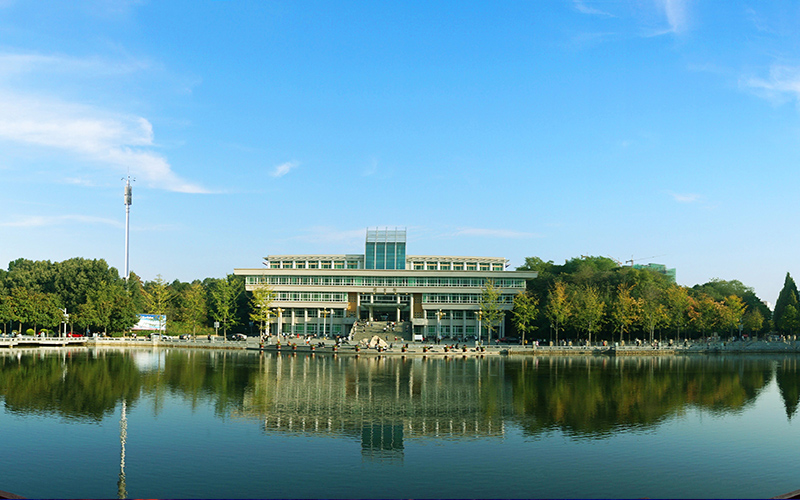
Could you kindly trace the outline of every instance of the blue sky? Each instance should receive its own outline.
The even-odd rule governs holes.
[[[559,263],[582,254],[657,262],[677,268],[679,283],[690,286],[715,278],[740,280],[774,304],[787,271],[797,275],[800,132],[800,2],[652,0],[467,2],[153,1],[118,0],[50,1],[0,0],[0,267],[17,258],[59,261],[76,256],[105,259],[121,271],[124,267],[123,176],[135,177],[131,215],[131,269],[149,281],[160,274],[167,280],[221,277],[239,267],[259,267],[265,255],[291,253],[362,253],[366,227],[407,227],[409,255],[506,256],[515,267],[532,255]]]

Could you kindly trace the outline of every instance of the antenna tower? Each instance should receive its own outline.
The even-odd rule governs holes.
[[[124,193],[124,201],[126,214],[125,233],[125,258],[124,277],[127,282],[130,273],[129,262],[129,230],[130,208],[132,201],[131,177],[128,176],[122,179],[126,181]]]

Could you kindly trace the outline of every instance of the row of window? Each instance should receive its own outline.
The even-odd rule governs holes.
[[[422,270],[465,271],[503,271],[504,269],[503,263],[467,262],[424,262],[416,261],[412,263],[411,269],[416,270]]]
[[[469,271],[504,271],[504,264],[496,262],[463,262],[413,261],[410,268],[416,270]],[[271,269],[356,269],[365,268],[360,260],[332,261],[327,260],[315,261],[269,261],[267,266]],[[376,256],[368,254],[366,269],[401,269],[405,267],[403,260],[405,258],[403,253],[393,254],[385,254],[381,253]],[[386,266],[389,261],[393,262],[392,266]]]
[[[288,302],[348,302],[348,295],[344,293],[316,292],[277,292],[276,299],[277,301]]]
[[[476,327],[473,325],[461,326],[463,325],[453,325],[452,328],[448,325],[439,325],[437,329],[437,325],[427,325],[427,333],[429,337],[434,337],[437,335],[437,331],[443,337],[452,336],[474,335],[476,331]]]
[[[353,276],[341,277],[319,276],[247,276],[245,282],[249,285],[265,284],[270,286],[285,285],[331,286],[357,286],[380,287],[406,287],[410,286],[425,287],[466,287],[483,288],[488,280],[484,278],[435,278],[413,277],[375,277]],[[498,288],[512,288],[525,289],[525,279],[500,278],[496,279],[492,278],[492,283]]]
[[[318,318],[344,318],[345,310],[343,309],[330,309],[306,308],[282,308],[282,317],[284,321],[289,321],[293,313],[296,320],[301,320],[305,317],[316,320]],[[324,315],[324,311],[328,311],[327,316]]]
[[[423,294],[422,299],[422,303],[435,304],[439,303],[446,304],[480,304],[481,300],[481,294]],[[499,297],[499,304],[513,304],[513,295],[504,294]]]
[[[297,323],[293,325],[289,323],[286,323],[282,326],[281,333],[285,334],[314,335],[322,335],[326,334],[331,335],[343,335],[343,325],[339,324],[333,324],[301,323]],[[272,330],[274,334],[276,330]]]
[[[271,269],[357,269],[361,268],[359,261],[353,261],[350,260],[346,261],[269,261],[268,266]]]

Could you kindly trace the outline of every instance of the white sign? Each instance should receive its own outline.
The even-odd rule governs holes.
[[[166,315],[144,314],[139,314],[139,322],[131,329],[135,331],[165,331],[167,319]]]

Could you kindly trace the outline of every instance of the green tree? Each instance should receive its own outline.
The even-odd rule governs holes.
[[[513,322],[516,328],[521,334],[521,343],[525,346],[525,336],[528,331],[533,331],[536,327],[532,324],[538,315],[538,306],[539,302],[537,298],[526,292],[518,293],[514,298],[514,305],[512,311]]]
[[[567,291],[566,284],[560,280],[556,280],[550,288],[548,295],[548,301],[545,309],[545,313],[548,318],[555,333],[555,344],[558,345],[558,334],[559,330],[568,320],[571,314],[571,306]]]
[[[780,326],[781,330],[788,332],[789,335],[794,335],[793,331],[800,326],[800,313],[794,304],[787,304],[780,318]]]
[[[610,313],[611,321],[620,335],[620,344],[624,342],[623,335],[629,331],[632,324],[638,321],[640,312],[640,301],[632,296],[631,292],[634,285],[620,283],[617,287],[617,292],[615,300],[612,304]]]
[[[758,334],[762,330],[763,326],[765,320],[761,312],[758,310],[751,311],[749,310],[744,314],[743,321],[743,327],[745,331],[752,335]]]
[[[783,318],[785,309],[790,305],[797,311],[799,299],[797,286],[789,273],[787,272],[783,288],[781,290],[777,299],[772,317],[776,329],[785,333],[790,329],[786,326],[792,322],[790,321],[787,323]]]
[[[192,335],[196,335],[197,327],[203,323],[207,317],[206,298],[206,293],[204,287],[199,281],[194,281],[185,294],[186,321],[191,325]]]
[[[146,283],[144,289],[144,294],[146,305],[150,314],[155,314],[160,317],[166,315],[172,299],[174,295],[168,284],[159,273],[154,281]],[[166,332],[166,323],[162,330]]]
[[[223,335],[227,338],[227,326],[236,326],[239,322],[237,316],[237,305],[239,297],[242,295],[243,289],[242,282],[233,275],[228,273],[226,279],[218,280],[211,292],[214,304],[213,315],[215,320],[223,323]]]
[[[271,304],[275,299],[277,295],[275,291],[270,287],[266,285],[260,285],[252,291],[251,306],[251,312],[250,316],[251,320],[259,324],[260,328],[259,330],[262,335],[268,332],[264,325],[268,325],[272,317],[276,314],[271,308]]]
[[[688,289],[684,287],[675,285],[667,288],[664,294],[665,305],[669,324],[676,329],[677,338],[680,342],[681,330],[687,326],[689,319],[689,313],[692,303],[690,298]]]
[[[649,333],[649,342],[653,343],[655,329],[666,324],[668,320],[665,306],[662,301],[663,293],[661,289],[656,285],[652,283],[647,283],[640,287],[641,299],[642,302],[640,319],[644,330]]]
[[[480,302],[480,306],[488,334],[487,344],[491,345],[491,340],[492,332],[498,328],[505,315],[505,311],[502,308],[501,302],[502,298],[500,289],[494,285],[493,280],[486,280],[481,292]]]
[[[573,323],[577,329],[587,335],[590,346],[592,342],[592,335],[600,329],[604,316],[605,303],[602,299],[599,290],[596,286],[587,283],[572,289],[572,295],[573,313],[571,318]]]

